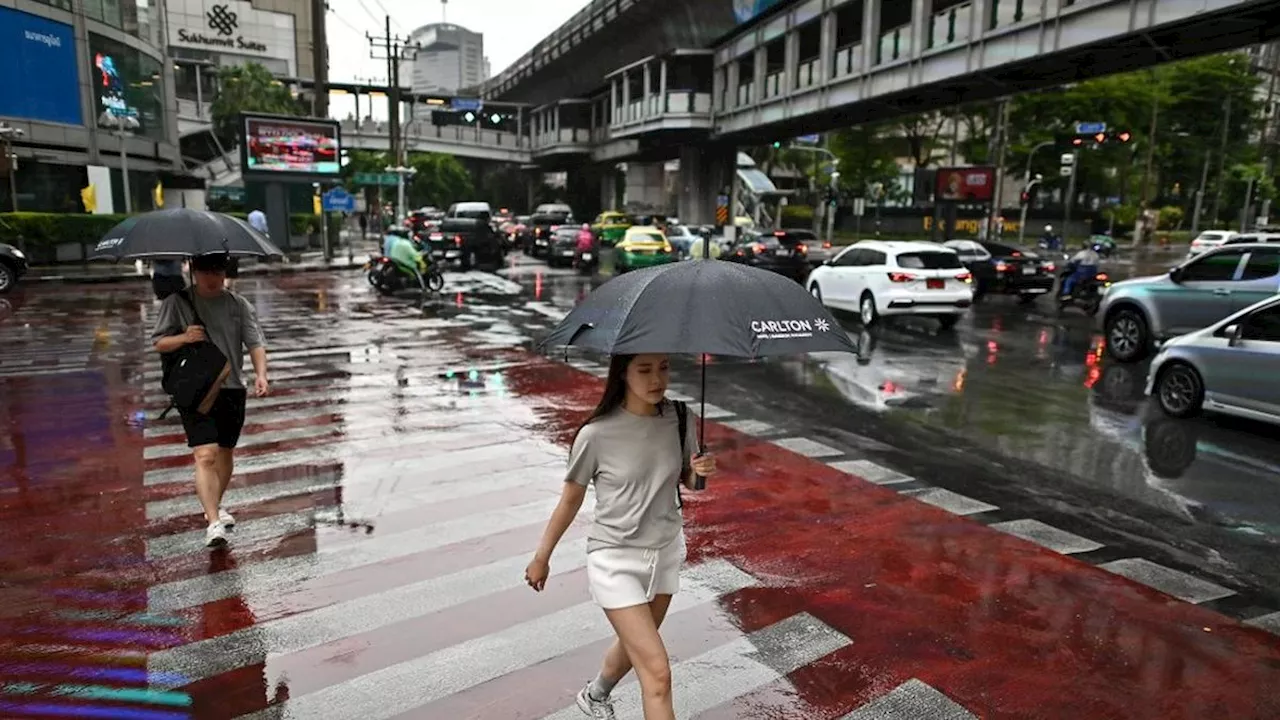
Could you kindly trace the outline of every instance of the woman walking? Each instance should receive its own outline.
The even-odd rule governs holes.
[[[694,473],[707,477],[716,471],[712,455],[695,455],[698,445],[691,417],[685,419],[685,438],[680,438],[680,408],[664,397],[669,383],[669,360],[665,354],[617,355],[612,358],[603,396],[574,439],[560,502],[553,512],[537,552],[526,569],[525,580],[535,591],[542,591],[550,573],[549,561],[557,544],[579,511],[588,487],[594,482],[596,498],[594,520],[588,535],[587,573],[591,594],[614,628],[617,638],[605,655],[601,671],[577,694],[576,705],[592,718],[610,720],[615,717],[609,693],[633,667],[639,679],[645,720],[674,720],[669,657],[658,631],[679,585],[679,572],[686,553],[677,482],[692,488]]]

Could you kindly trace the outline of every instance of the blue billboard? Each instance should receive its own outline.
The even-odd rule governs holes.
[[[782,3],[784,0],[733,0],[734,11],[736,20],[740,24],[745,23],[761,15],[771,8]]]
[[[75,43],[71,26],[0,6],[0,116],[82,125],[82,117]]]

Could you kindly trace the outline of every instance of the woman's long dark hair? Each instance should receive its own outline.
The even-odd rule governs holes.
[[[626,373],[631,363],[639,355],[633,354],[612,355],[604,390],[597,406],[578,429],[574,436],[574,443],[584,427],[597,419],[614,411],[624,403],[626,396]],[[658,410],[660,415],[663,407],[659,405]]]

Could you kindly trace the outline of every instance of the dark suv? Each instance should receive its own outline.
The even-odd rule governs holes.
[[[0,242],[0,294],[4,294],[10,291],[16,286],[19,279],[27,272],[28,262],[24,253],[16,247]]]
[[[808,258],[809,248],[800,234],[782,230],[762,233],[753,231],[747,231],[722,259],[749,265],[784,275],[801,282],[807,275],[810,269]]]

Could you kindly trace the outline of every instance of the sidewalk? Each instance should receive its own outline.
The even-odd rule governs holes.
[[[46,266],[33,266],[23,278],[23,282],[36,283],[111,283],[150,279],[149,271],[138,272],[134,263],[113,264],[96,262],[87,264],[70,264]],[[281,261],[267,263],[241,260],[240,277],[358,269],[363,267],[372,246],[365,249],[353,248],[353,254],[349,260],[344,247],[330,262],[325,262],[320,251],[307,251]]]

